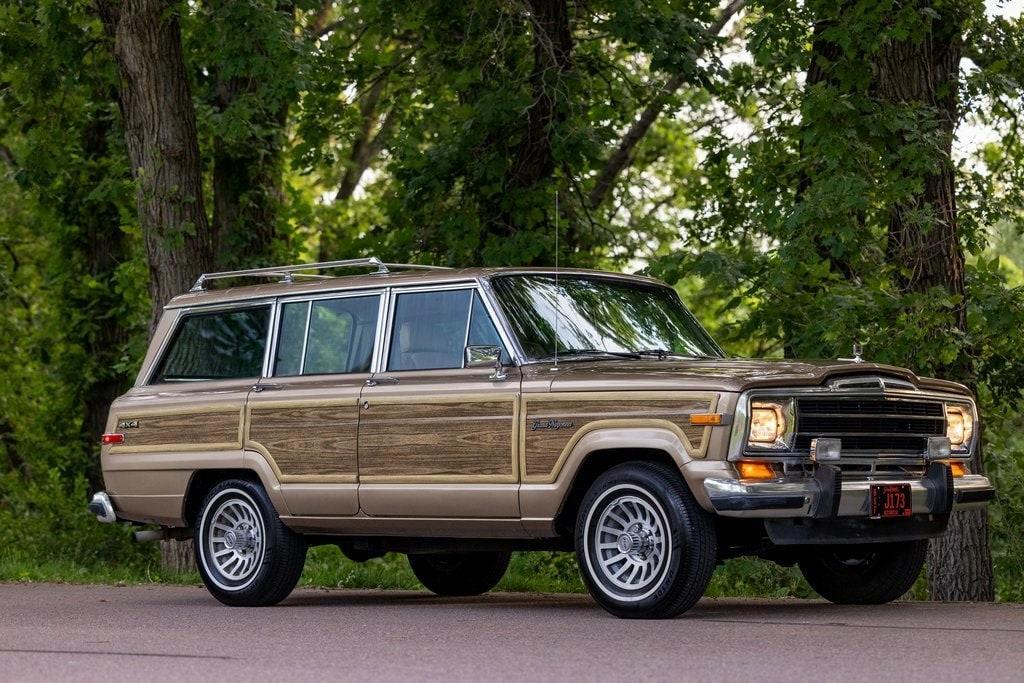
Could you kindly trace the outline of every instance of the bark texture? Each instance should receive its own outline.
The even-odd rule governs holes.
[[[950,5],[934,6],[929,0],[918,2],[919,7],[934,12],[930,30],[923,38],[885,43],[876,59],[877,79],[875,93],[883,101],[904,105],[923,106],[938,114],[938,139],[940,162],[923,177],[921,192],[891,208],[887,252],[889,262],[903,267],[897,283],[904,291],[924,292],[937,286],[960,298],[951,332],[966,334],[967,328],[963,249],[957,225],[957,211],[951,150],[957,117],[957,86],[962,44],[962,22]],[[947,534],[931,542],[928,563],[929,588],[932,599],[948,601],[991,601],[995,595],[986,511],[955,512]],[[973,386],[974,382],[972,362],[965,353],[940,374]],[[982,472],[980,448],[970,467],[976,472]]]
[[[97,0],[97,7],[112,47],[119,74],[118,100],[122,115],[126,144],[136,186],[137,210],[146,249],[152,307],[150,334],[153,330],[168,299],[187,290],[199,273],[211,270],[214,263],[213,237],[204,207],[195,111],[182,52],[180,26],[176,13],[179,4],[170,0]],[[165,541],[161,548],[165,567],[173,571],[189,571],[195,566],[190,542]]]
[[[554,127],[565,119],[565,113],[558,105],[558,91],[565,75],[572,67],[573,41],[570,28],[568,7],[565,0],[530,0],[534,59],[529,81],[534,99],[526,114],[525,126],[520,140],[513,151],[508,180],[510,187],[528,188],[551,175],[555,167],[551,135]]]
[[[153,306],[150,330],[155,326],[163,306],[170,298],[187,290],[200,272],[211,270],[213,263],[213,239],[204,208],[195,112],[182,53],[179,21],[175,13],[179,4],[169,0],[97,0],[97,6],[112,46],[120,78],[118,97],[124,124],[126,144],[136,186],[136,202],[146,250],[150,278],[149,289]]]
[[[121,317],[110,313],[119,306],[121,294],[115,285],[116,269],[130,258],[126,236],[120,228],[119,208],[111,201],[92,202],[87,195],[103,182],[106,168],[97,162],[108,154],[108,136],[112,132],[109,118],[97,117],[83,132],[83,150],[90,164],[90,181],[83,198],[74,193],[66,196],[76,205],[63,208],[63,212],[78,224],[77,239],[68,247],[78,254],[88,275],[103,286],[101,296],[91,289],[84,297],[77,283],[71,283],[64,295],[68,305],[88,313],[81,330],[72,331],[80,338],[84,353],[95,368],[81,388],[81,403],[83,411],[82,438],[90,451],[98,454],[98,445],[105,428],[110,405],[130,384],[130,377],[114,369],[131,332],[122,324]],[[91,462],[87,476],[94,489],[98,491],[103,484],[97,456]],[[75,255],[67,254],[68,262],[78,261]]]

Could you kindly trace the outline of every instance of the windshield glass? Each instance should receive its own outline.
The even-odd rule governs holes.
[[[667,355],[675,354],[693,357],[722,357],[722,351],[670,288],[640,282],[578,275],[560,275],[556,288],[554,275],[504,275],[493,280],[493,286],[508,321],[529,360],[553,359],[556,347],[559,357]]]

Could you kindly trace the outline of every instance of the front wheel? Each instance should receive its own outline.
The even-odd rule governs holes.
[[[471,596],[483,594],[494,588],[504,575],[510,562],[511,553],[507,552],[492,551],[490,552],[455,552],[420,554],[408,554],[408,560],[413,573],[428,590],[440,596]]]
[[[281,521],[262,486],[246,480],[228,480],[216,485],[207,495],[200,508],[200,517],[194,534],[194,545],[198,568],[204,583],[211,594],[222,603],[233,606],[264,606],[276,604],[288,596],[295,586],[303,569],[307,547],[304,538],[287,528]]]
[[[819,595],[833,603],[862,605],[881,604],[895,600],[911,589],[921,571],[927,555],[928,540],[916,540],[908,542],[827,546],[812,550],[799,561],[800,570],[810,585]]]
[[[608,612],[623,618],[671,618],[691,608],[703,594],[710,580],[717,558],[716,536],[711,518],[696,502],[677,471],[656,463],[637,462],[620,465],[602,474],[588,490],[578,513],[575,541],[578,561],[583,579],[591,595]]]

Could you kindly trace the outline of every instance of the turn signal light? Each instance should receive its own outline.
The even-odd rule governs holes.
[[[953,477],[964,477],[967,473],[967,469],[965,464],[960,462],[951,462],[949,464]]]
[[[689,417],[689,421],[690,425],[699,426],[717,426],[723,424],[723,415],[719,413],[714,413],[710,414],[691,414]]]
[[[118,433],[104,433],[101,438],[101,443],[104,445],[118,444],[123,443],[125,438],[124,434]]]
[[[771,465],[767,463],[755,462],[741,462],[736,465],[741,479],[774,479],[775,473]]]

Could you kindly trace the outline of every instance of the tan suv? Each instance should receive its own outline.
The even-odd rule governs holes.
[[[975,402],[964,386],[854,359],[835,361],[748,360],[727,357],[669,287],[652,279],[584,270],[516,269],[431,269],[359,260],[203,275],[192,290],[168,303],[134,387],[112,405],[101,451],[106,492],[96,494],[89,508],[103,521],[123,520],[163,527],[139,536],[193,537],[199,570],[212,595],[230,605],[271,605],[286,597],[299,579],[308,545],[335,543],[353,560],[404,551],[418,579],[438,595],[485,593],[501,579],[513,550],[575,549],[583,578],[596,602],[620,617],[668,617],[686,610],[703,594],[717,561],[745,554],[799,566],[815,590],[835,603],[882,603],[909,590],[922,565],[928,538],[944,533],[952,509],[984,505],[994,495],[987,479],[966,469],[979,435]],[[276,278],[272,283],[210,290],[212,281]],[[324,272],[344,268],[376,268],[368,274],[329,278]]]

